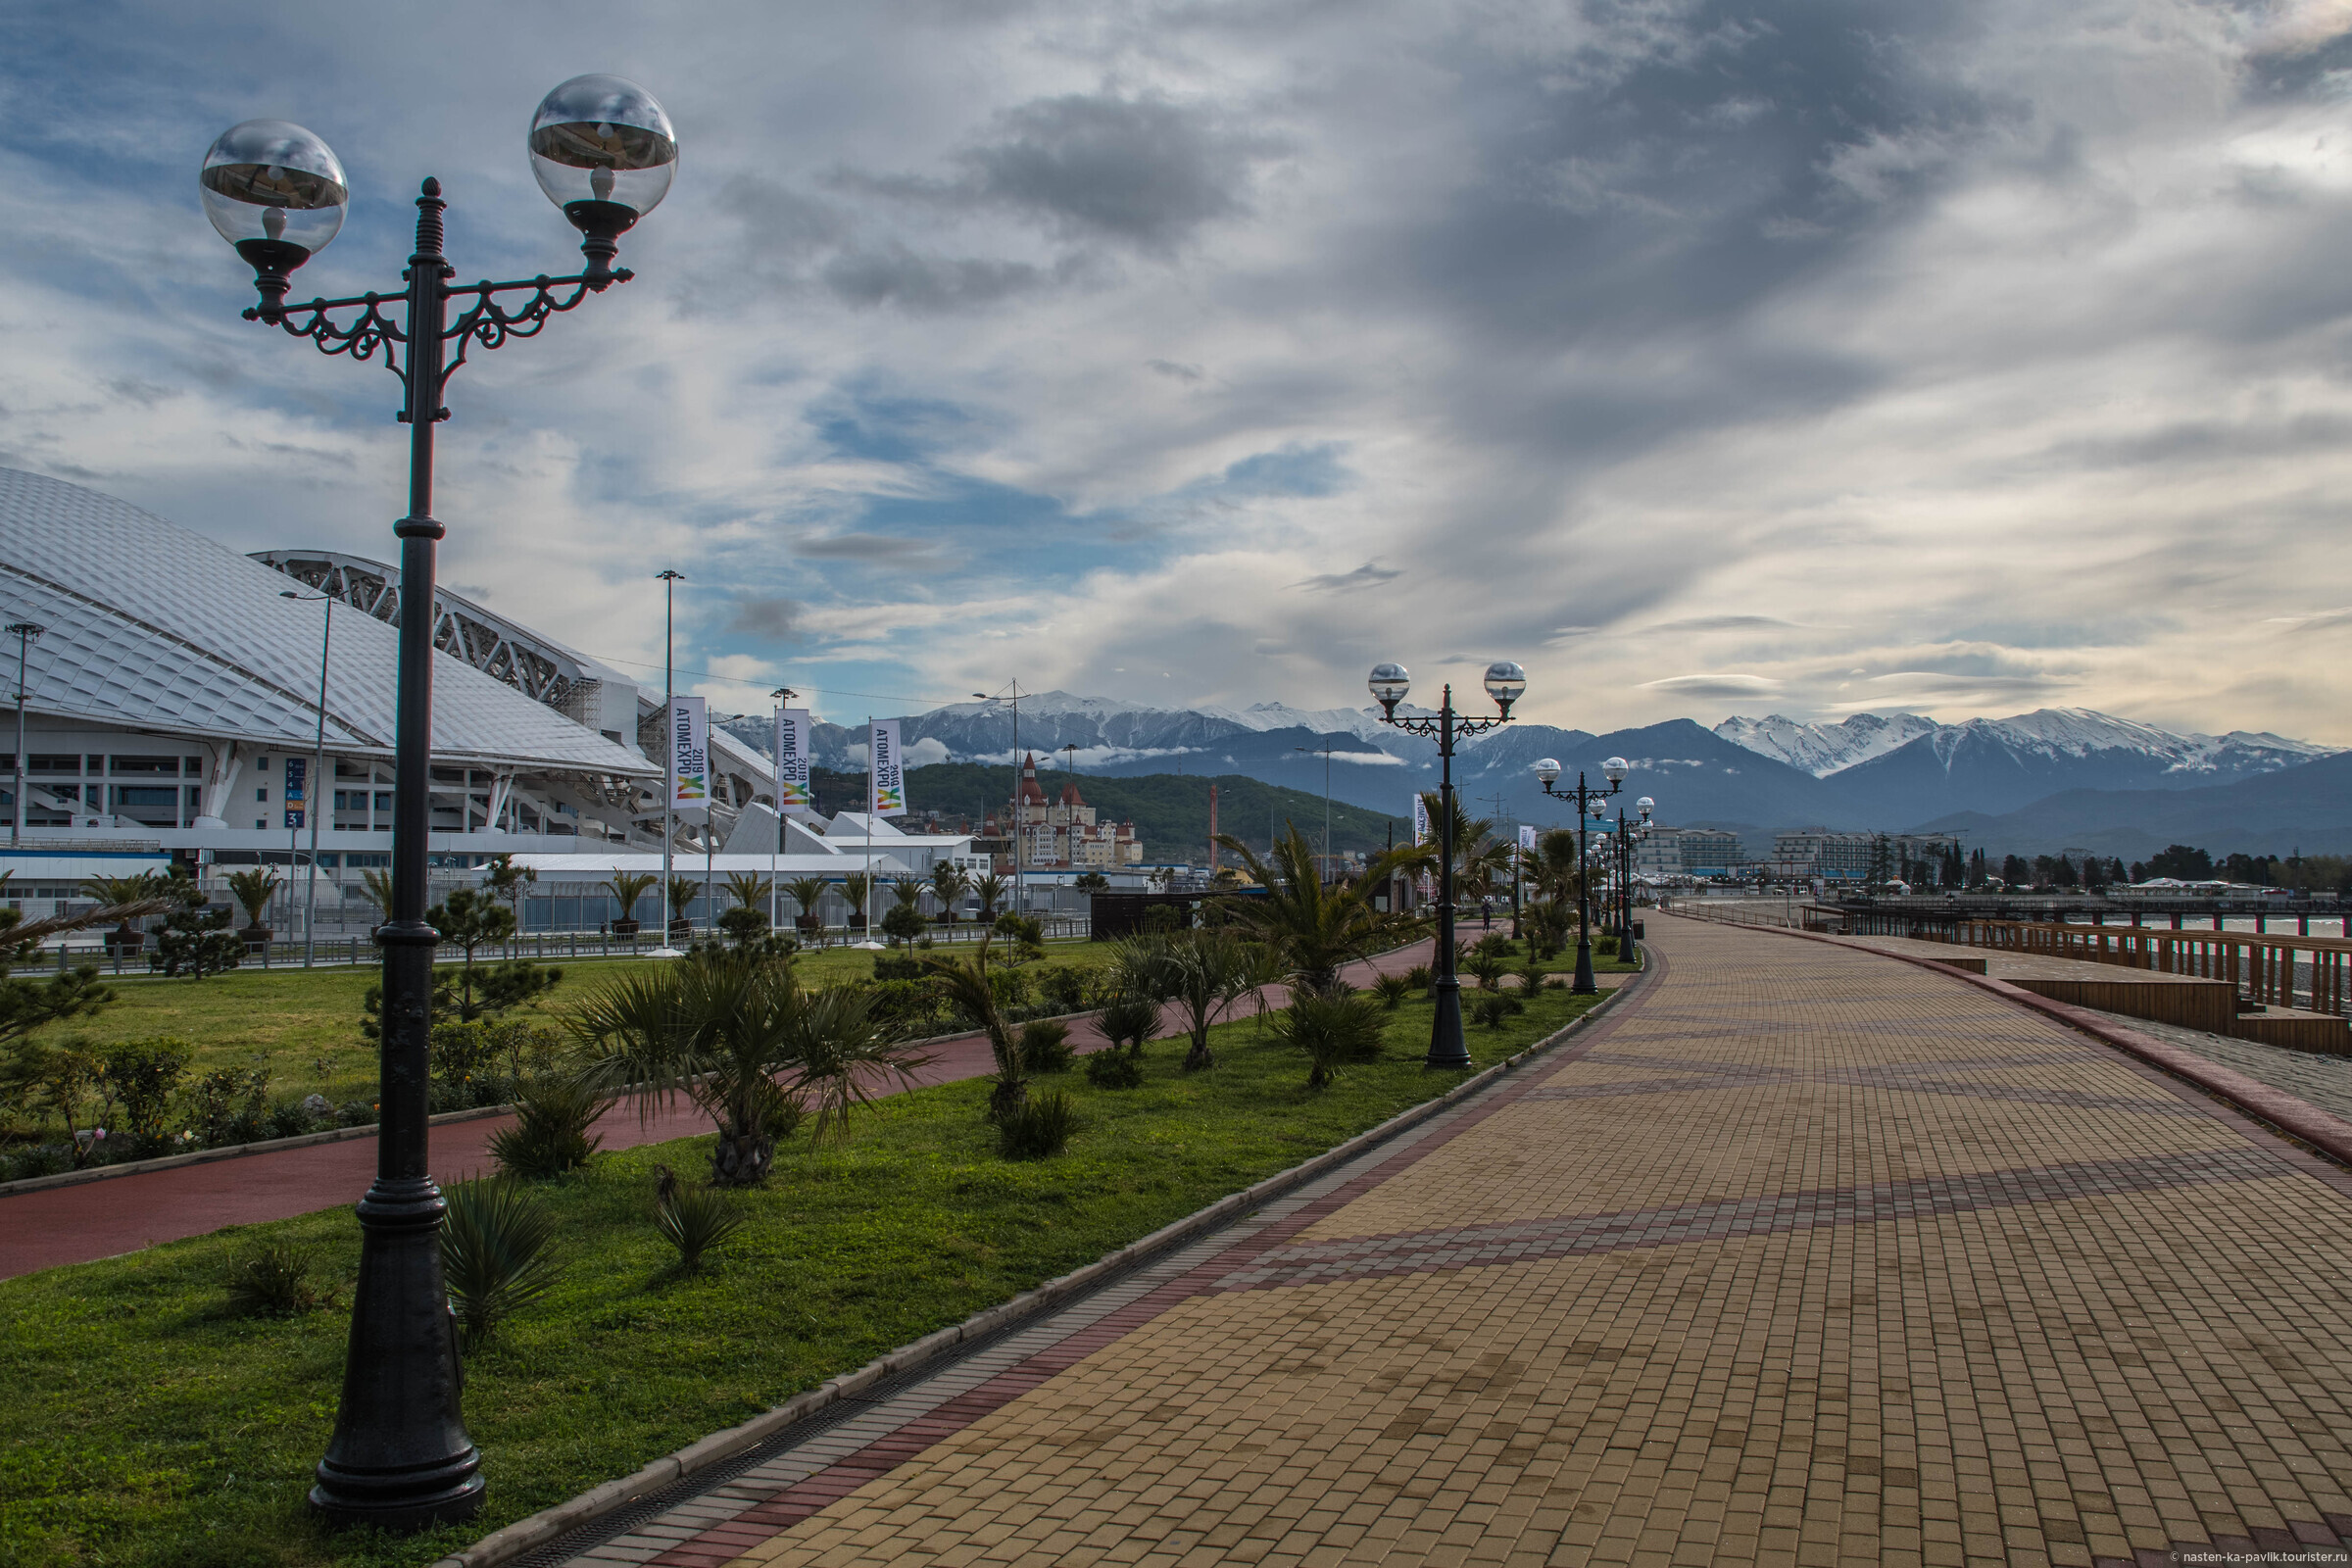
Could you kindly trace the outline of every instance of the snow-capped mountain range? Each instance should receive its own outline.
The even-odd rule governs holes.
[[[2183,734],[2077,708],[1946,724],[1912,713],[1855,715],[1833,725],[1781,717],[1728,719],[1710,729],[1687,719],[1598,735],[1523,721],[1460,743],[1452,774],[1465,799],[1482,813],[1544,823],[1562,814],[1531,778],[1533,760],[1546,755],[1598,782],[1602,759],[1617,753],[1635,763],[1625,799],[1654,795],[1662,822],[1731,825],[1762,835],[1797,825],[1897,831],[1961,814],[1985,822],[2064,792],[2177,792],[2250,780],[2334,756],[2334,749],[2266,733]],[[1377,708],[1302,710],[1285,704],[1163,709],[1054,691],[1021,698],[1016,745],[1048,770],[1075,775],[1241,775],[1333,797],[1402,815],[1414,791],[1437,785],[1435,746],[1380,722]],[[902,718],[902,740],[909,765],[949,761],[1006,766],[1015,751],[1014,715],[1004,703],[961,703]],[[813,751],[819,766],[850,770],[864,765],[861,730],[818,723]],[[762,754],[770,744],[763,714],[720,722]],[[2332,820],[2352,822],[2352,799]]]
[[[1836,725],[1804,723],[1775,714],[1762,719],[1729,718],[1714,727],[1716,735],[1824,779],[1922,740],[1946,766],[1973,742],[1997,747],[2022,756],[2085,759],[2104,753],[2136,754],[2160,764],[2163,774],[2179,776],[2182,786],[2218,783],[2332,755],[2335,750],[2264,732],[2232,731],[2223,735],[2182,734],[2082,709],[2045,709],[2004,719],[1976,718],[1948,726],[1917,714],[1855,714]]]

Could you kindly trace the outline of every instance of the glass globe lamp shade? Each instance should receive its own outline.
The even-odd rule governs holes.
[[[257,267],[273,264],[280,270],[298,266],[332,240],[344,220],[349,199],[348,183],[339,160],[323,140],[300,125],[277,120],[251,120],[225,130],[207,150],[200,172],[200,193],[206,215],[218,231]],[[249,246],[265,247],[261,256],[249,253]]]
[[[679,155],[673,127],[662,105],[641,86],[617,76],[594,74],[572,77],[546,94],[534,116],[527,140],[532,169],[542,190],[583,233],[610,238],[661,204],[670,186]]]
[[[1524,693],[1527,683],[1525,671],[1518,663],[1506,660],[1491,663],[1486,670],[1484,681],[1486,691],[1501,710],[1507,713],[1510,707]]]
[[[1655,803],[1652,797],[1642,796],[1637,801],[1636,805],[1641,817],[1645,821],[1649,819],[1654,808]]]
[[[1410,684],[1408,671],[1399,663],[1384,662],[1375,666],[1368,677],[1367,686],[1371,694],[1385,709],[1390,710],[1408,694]]]
[[[1624,758],[1613,756],[1605,760],[1603,766],[1604,775],[1612,784],[1622,782],[1629,770],[1629,765]]]
[[[1547,786],[1557,780],[1562,770],[1561,764],[1555,758],[1542,758],[1534,765],[1533,770],[1541,782]]]

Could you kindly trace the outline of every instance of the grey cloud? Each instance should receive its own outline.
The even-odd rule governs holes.
[[[1147,368],[1161,375],[1187,382],[1200,382],[1203,377],[1203,370],[1198,366],[1177,363],[1162,359],[1153,359],[1146,362]]]
[[[1782,683],[1765,677],[1733,673],[1703,673],[1663,678],[1643,683],[1645,687],[1688,699],[1746,700],[1769,695],[1780,690]]]
[[[824,538],[805,541],[795,546],[795,554],[804,558],[878,562],[910,562],[934,557],[937,547],[932,541],[862,533],[845,533]]]
[[[1642,629],[1649,633],[1666,634],[1769,629],[1796,629],[1796,623],[1769,616],[1746,614],[1723,614],[1719,615],[1691,617],[1654,624]]]
[[[787,597],[744,594],[736,597],[731,606],[727,627],[729,633],[768,642],[785,641],[799,637],[801,619],[807,609],[805,604]]]
[[[1377,586],[1396,579],[1403,574],[1400,568],[1383,568],[1372,563],[1366,563],[1348,572],[1319,574],[1288,585],[1315,592],[1349,592]]]
[[[921,312],[942,312],[994,304],[1036,288],[1048,275],[1031,264],[921,256],[895,242],[878,249],[845,254],[829,262],[822,270],[823,280],[835,295],[852,304],[869,307],[890,304]]]

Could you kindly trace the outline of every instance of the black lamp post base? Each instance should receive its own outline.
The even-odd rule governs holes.
[[[358,1477],[332,1473],[326,1463],[318,1466],[319,1482],[309,1494],[310,1504],[337,1529],[364,1526],[404,1534],[472,1519],[482,1507],[486,1485],[479,1471],[479,1452],[469,1449],[461,1460],[465,1476],[453,1482],[438,1474]]]
[[[1577,949],[1577,958],[1571,993],[1575,995],[1596,995],[1597,989],[1592,962],[1592,945],[1588,935],[1580,933]]]
[[[1432,1039],[1424,1066],[1431,1069],[1457,1070],[1470,1068],[1474,1064],[1466,1047],[1459,997],[1459,981],[1447,975],[1433,983],[1434,1017]]]

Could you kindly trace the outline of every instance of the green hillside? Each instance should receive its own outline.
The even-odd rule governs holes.
[[[1209,784],[1218,786],[1220,829],[1263,854],[1270,833],[1288,819],[1313,840],[1320,837],[1325,804],[1319,794],[1273,786],[1243,776],[1153,774],[1123,778],[1077,776],[1083,798],[1108,821],[1133,820],[1149,860],[1199,860],[1206,855]],[[909,769],[906,776],[912,823],[936,810],[944,826],[957,830],[967,816],[975,832],[984,817],[1009,801],[1013,779],[1007,767],[948,762]],[[1334,852],[1385,849],[1394,831],[1398,842],[1410,842],[1409,821],[1334,800],[1331,806],[1331,835]],[[814,769],[812,781],[818,809],[825,814],[859,809],[866,775]],[[1040,771],[1049,794],[1057,798],[1063,781],[1058,771]]]

